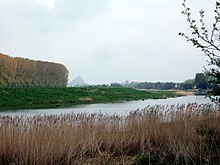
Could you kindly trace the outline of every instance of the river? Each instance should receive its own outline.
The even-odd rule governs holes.
[[[23,116],[46,115],[50,115],[54,114],[57,115],[69,113],[91,113],[89,114],[98,113],[102,112],[101,113],[109,115],[116,114],[121,115],[125,115],[132,111],[139,109],[142,109],[149,105],[164,105],[179,104],[198,103],[200,104],[211,103],[209,99],[204,97],[205,96],[199,96],[192,95],[188,96],[174,98],[160,99],[150,99],[142,101],[143,100],[136,101],[132,101],[119,103],[97,104],[82,105],[65,108],[47,109],[34,109],[6,111],[4,112],[0,112],[0,115],[5,115],[16,116],[14,115]]]

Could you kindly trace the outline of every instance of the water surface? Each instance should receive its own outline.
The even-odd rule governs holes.
[[[97,113],[101,113],[110,115],[114,114],[125,115],[131,111],[137,110],[138,109],[142,109],[148,106],[149,105],[163,105],[180,104],[197,103],[201,104],[210,103],[210,99],[203,97],[205,96],[197,96],[192,95],[188,96],[180,97],[176,98],[160,99],[150,99],[142,101],[143,100],[136,101],[132,101],[120,103],[96,104],[82,105],[65,108],[47,109],[34,109],[20,110],[12,111],[0,112],[0,115],[8,115],[12,116],[16,115],[20,116],[22,115],[26,116],[43,115],[49,115],[53,114],[58,115],[68,113],[90,113],[88,114]]]

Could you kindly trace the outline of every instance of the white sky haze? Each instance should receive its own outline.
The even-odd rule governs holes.
[[[79,75],[83,77],[86,82],[90,84],[98,84],[116,82],[122,82],[126,80],[133,81],[169,81],[180,82],[190,78],[194,78],[195,74],[203,70],[203,66],[207,65],[206,58],[203,53],[196,49],[182,37],[177,34],[182,31],[190,33],[186,20],[181,13],[183,9],[181,0],[159,0],[155,1],[151,0],[6,0],[0,0],[0,52],[13,56],[18,56],[38,60],[57,62],[65,65],[69,71],[69,79],[71,80]],[[215,0],[204,1],[198,0],[189,0],[187,1],[193,12],[193,16],[198,17],[198,13],[199,9],[204,9],[207,14],[207,22],[211,23],[211,16],[214,10]]]
[[[48,7],[53,8],[55,3],[55,0],[35,0],[36,3],[47,6]]]

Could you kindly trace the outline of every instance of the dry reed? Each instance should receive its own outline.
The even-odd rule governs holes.
[[[183,164],[188,163],[195,164],[202,163],[206,164],[219,163],[220,157],[220,141],[218,135],[220,135],[220,121],[219,108],[212,105],[206,105],[190,104],[186,105],[178,104],[179,105],[161,106],[157,105],[153,106],[149,106],[142,110],[138,110],[131,112],[126,116],[113,115],[109,116],[100,113],[96,114],[88,114],[84,113],[78,114],[71,114],[40,116],[27,117],[25,116],[0,116],[0,164],[20,164],[24,165],[35,164],[35,165],[50,164],[115,164],[119,163],[124,164],[144,164],[140,162],[147,161],[149,165],[150,163],[163,164]]]

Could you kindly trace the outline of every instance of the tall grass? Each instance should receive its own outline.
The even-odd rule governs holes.
[[[127,116],[96,114],[88,114],[84,113],[78,114],[69,114],[27,117],[25,116],[0,116],[0,164],[34,164],[38,165],[45,164],[220,164],[220,121],[219,108],[209,105],[187,104],[189,105],[153,106],[149,106],[144,109],[131,112]]]

